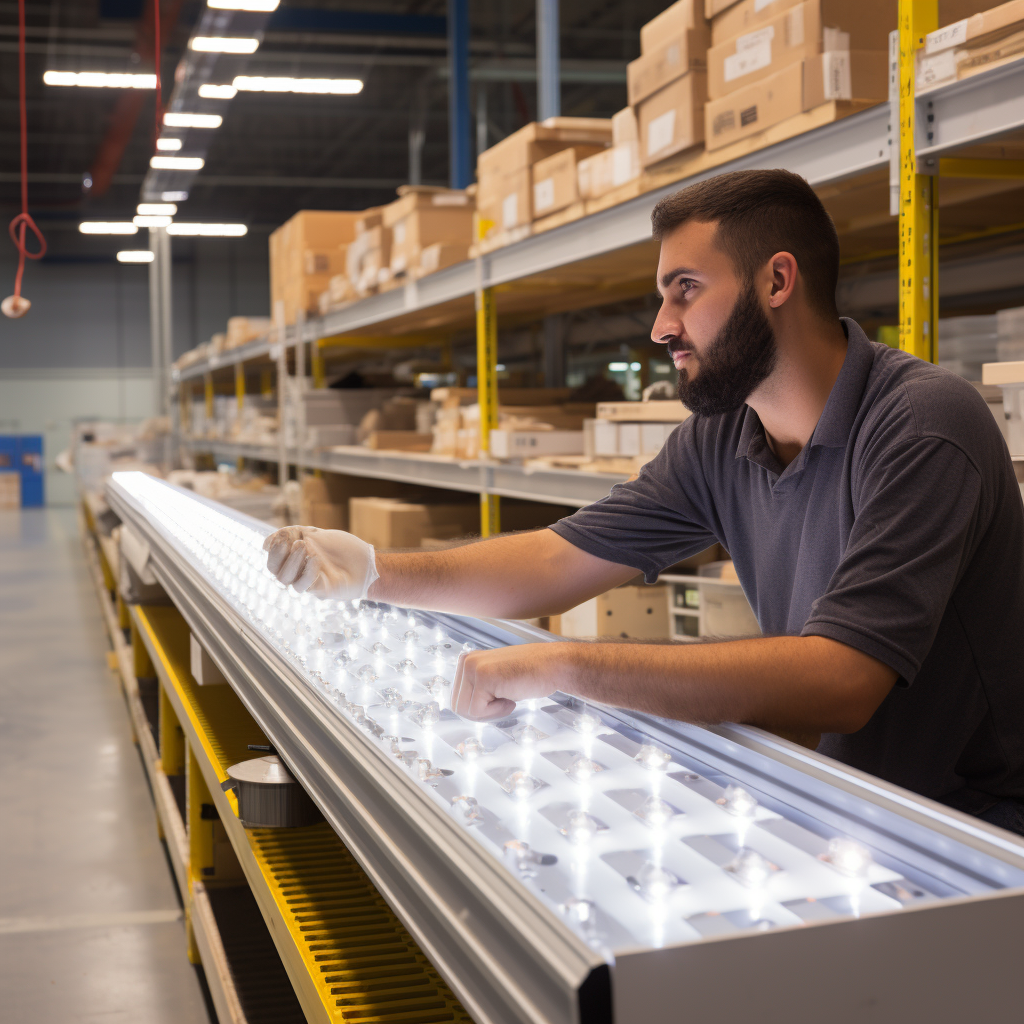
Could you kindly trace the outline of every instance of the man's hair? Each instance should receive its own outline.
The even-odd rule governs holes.
[[[836,229],[823,204],[804,178],[786,170],[748,170],[728,173],[696,183],[660,200],[652,212],[653,236],[658,241],[688,221],[717,222],[716,241],[747,281],[777,252],[791,252],[805,281],[809,305],[821,316],[831,320],[838,316],[835,300],[839,261],[839,243]]]

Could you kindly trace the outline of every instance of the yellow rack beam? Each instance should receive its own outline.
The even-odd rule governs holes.
[[[189,629],[175,608],[133,607],[132,616],[176,714],[206,789],[201,798],[212,802],[262,912],[308,1020],[335,1024],[448,1024],[471,1024],[471,1019],[328,824],[277,830],[246,830],[238,820],[236,797],[219,789],[231,764],[253,757],[245,745],[266,740],[230,686],[198,687],[189,670]],[[208,845],[201,850],[205,867],[217,861]]]

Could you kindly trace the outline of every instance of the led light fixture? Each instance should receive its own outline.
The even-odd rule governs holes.
[[[166,112],[163,116],[164,126],[176,128],[195,128],[214,129],[221,126],[223,119],[220,114],[212,114],[181,112]]]
[[[236,76],[233,81],[234,88],[240,91],[348,95],[358,94],[362,91],[363,83],[360,79],[337,79]]]
[[[44,84],[52,86],[71,86],[97,88],[111,88],[156,89],[156,74],[115,73],[99,72],[70,72],[50,70],[44,72],[43,78]]]
[[[174,203],[187,201],[189,192],[177,190],[175,191],[166,191],[161,193],[161,200],[165,202]]]
[[[145,250],[126,250],[120,251],[116,254],[117,262],[126,263],[141,264],[153,262],[154,258],[154,252]]]
[[[618,971],[642,953],[714,939],[722,957],[730,956],[718,939],[748,932],[772,934],[818,924],[902,913],[904,908],[994,895],[1024,883],[1020,858],[998,857],[935,831],[929,847],[926,827],[908,818],[904,841],[872,801],[838,786],[831,803],[823,780],[777,762],[708,732],[593,705],[562,695],[520,703],[509,716],[482,724],[461,718],[449,709],[449,685],[461,651],[487,645],[462,617],[413,612],[370,601],[319,600],[282,586],[267,569],[262,545],[271,528],[142,473],[117,472],[108,488],[112,506],[142,522],[163,564],[181,565],[181,579],[200,580],[211,609],[216,604],[276,672],[356,747],[369,772],[382,772],[381,793],[400,782],[409,789],[394,793],[395,806],[416,804],[409,820],[444,815],[471,849],[485,851],[492,869],[506,873],[587,948]],[[824,927],[799,947],[802,958],[829,939]],[[928,929],[944,919],[934,907],[914,918]],[[872,925],[866,919],[857,924],[864,943]],[[640,1011],[628,1021],[674,1019],[664,1015],[645,1018]],[[411,863],[427,851],[408,849]],[[960,842],[960,861],[949,859]]]
[[[160,151],[177,151],[181,149],[183,140],[175,138],[160,138],[156,140],[156,148]]]
[[[136,215],[133,219],[134,224],[143,228],[167,228],[172,222],[172,217],[165,215]]]
[[[231,99],[237,94],[237,89],[232,85],[206,83],[199,86],[198,93],[201,98],[212,99]]]
[[[279,0],[208,0],[208,8],[224,10],[236,10],[250,12],[273,12],[278,8]]]
[[[243,224],[199,223],[179,223],[171,223],[167,232],[172,235],[213,237],[241,237],[247,233],[247,226]]]
[[[204,158],[197,157],[161,156],[157,155],[150,158],[150,167],[155,169],[176,170],[200,170],[205,165]]]
[[[80,222],[79,227],[79,233],[101,235],[135,235],[139,228],[136,224],[128,222]]]
[[[193,37],[189,43],[190,49],[200,52],[207,52],[245,54],[253,54],[259,46],[259,40],[251,37]]]
[[[166,216],[173,217],[177,211],[177,206],[173,203],[169,202],[163,203],[146,203],[144,202],[137,205],[137,214],[151,216]]]

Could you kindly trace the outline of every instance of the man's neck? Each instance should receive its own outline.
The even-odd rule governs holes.
[[[777,362],[772,374],[748,400],[747,404],[757,412],[770,445],[783,466],[788,466],[809,441],[820,418],[844,362],[848,341],[842,323],[829,324],[807,314],[795,322],[776,323]]]

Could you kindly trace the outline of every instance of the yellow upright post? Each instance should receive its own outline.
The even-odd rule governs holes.
[[[489,454],[491,430],[498,426],[497,358],[497,327],[493,288],[479,288],[476,297],[477,361],[477,385],[480,410],[480,454],[483,459]],[[498,495],[481,493],[481,536],[488,537],[500,533],[500,509]]]
[[[235,364],[234,372],[236,400],[238,411],[242,411],[246,394],[246,386],[244,365],[240,362]]]
[[[322,339],[317,338],[311,344],[311,365],[312,385],[316,390],[325,387],[325,362],[322,351],[321,343]]]
[[[212,800],[191,746],[187,745],[186,771],[186,823],[189,845],[189,868],[188,872],[189,894],[183,894],[186,907],[187,950],[190,963],[199,964],[201,960],[191,920],[191,895],[193,883],[205,881],[214,874],[214,838],[213,821],[206,808],[213,809]]]
[[[265,366],[261,369],[260,386],[260,394],[265,397],[273,394],[273,374],[271,366]]]
[[[900,155],[899,252],[900,348],[930,362],[938,361],[938,230],[937,177],[918,173],[915,140],[915,51],[924,46],[926,34],[938,28],[937,0],[899,0],[899,133]]]
[[[214,415],[214,387],[212,374],[208,372],[204,374],[205,406],[206,416],[208,421],[212,420]]]

